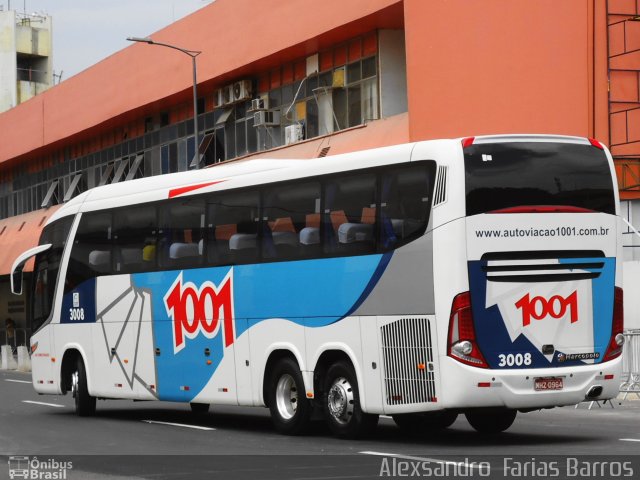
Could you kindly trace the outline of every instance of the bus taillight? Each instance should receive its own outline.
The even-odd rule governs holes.
[[[621,355],[623,346],[625,339],[623,332],[624,328],[623,301],[623,290],[619,287],[615,287],[612,331],[609,344],[603,360],[604,361],[615,359]]]
[[[471,298],[469,292],[464,292],[457,295],[453,301],[450,317],[448,343],[448,355],[460,362],[465,364],[482,368],[489,368],[477,344],[472,312],[471,307]]]

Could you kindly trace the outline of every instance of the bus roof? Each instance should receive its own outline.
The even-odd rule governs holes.
[[[550,135],[521,135],[491,135],[442,140],[432,140],[386,147],[312,159],[249,159],[223,163],[202,169],[143,178],[94,188],[76,197],[64,205],[50,218],[48,223],[62,217],[84,211],[90,211],[156,201],[191,194],[222,190],[339,172],[410,161],[414,148],[421,158],[427,158],[424,153],[429,151],[428,158],[437,158],[439,163],[454,163],[459,158],[450,154],[453,147],[462,152],[462,141],[469,139],[475,143],[488,143],[534,141],[589,144],[589,140],[581,137]]]
[[[49,221],[82,211],[90,211],[155,201],[195,193],[203,193],[298,178],[306,177],[379,165],[406,162],[410,160],[411,151],[415,143],[312,159],[257,159],[225,163],[203,169],[144,178],[94,188],[76,197],[64,205]]]

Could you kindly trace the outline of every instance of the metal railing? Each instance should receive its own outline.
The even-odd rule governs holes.
[[[620,393],[624,393],[623,400],[627,398],[628,394],[636,394],[640,399],[640,330],[634,330],[625,332],[625,343],[623,349],[623,371],[622,382],[620,386]]]

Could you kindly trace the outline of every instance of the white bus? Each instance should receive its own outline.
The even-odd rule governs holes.
[[[78,415],[93,415],[97,399],[164,400],[189,403],[195,412],[207,412],[210,404],[268,406],[277,430],[287,434],[303,433],[313,414],[322,413],[335,435],[354,438],[374,428],[380,414],[392,415],[399,427],[421,432],[450,426],[461,412],[479,432],[500,432],[511,426],[517,413],[616,397],[620,378],[623,335],[619,201],[611,155],[598,141],[572,137],[520,135],[428,141],[310,160],[257,160],[225,164],[206,169],[137,180],[93,189],[62,206],[44,227],[39,246],[23,254],[13,264],[12,289],[21,291],[21,268],[29,257],[36,255],[31,295],[33,385],[40,394],[73,394]]]

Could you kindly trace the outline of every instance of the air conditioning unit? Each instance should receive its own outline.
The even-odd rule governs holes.
[[[303,128],[301,124],[293,124],[285,127],[285,145],[289,145],[303,140]]]
[[[251,107],[247,110],[250,112],[256,112],[262,110],[269,110],[269,96],[265,94],[257,98],[251,100]]]
[[[254,113],[254,127],[265,126],[278,126],[280,123],[280,112],[274,111],[261,110]]]
[[[262,98],[255,98],[257,99],[252,99],[250,110],[250,111],[254,111],[263,110],[264,108],[264,103]]]
[[[215,95],[216,106],[223,106],[225,103],[225,95],[224,90],[225,89],[221,88],[216,90]]]
[[[239,102],[245,100],[250,99],[252,95],[252,82],[249,80],[241,80],[233,84],[233,102]]]
[[[226,105],[230,104],[234,102],[233,97],[234,99],[234,85],[233,84],[229,85],[228,85],[223,88],[223,101],[222,105]]]

